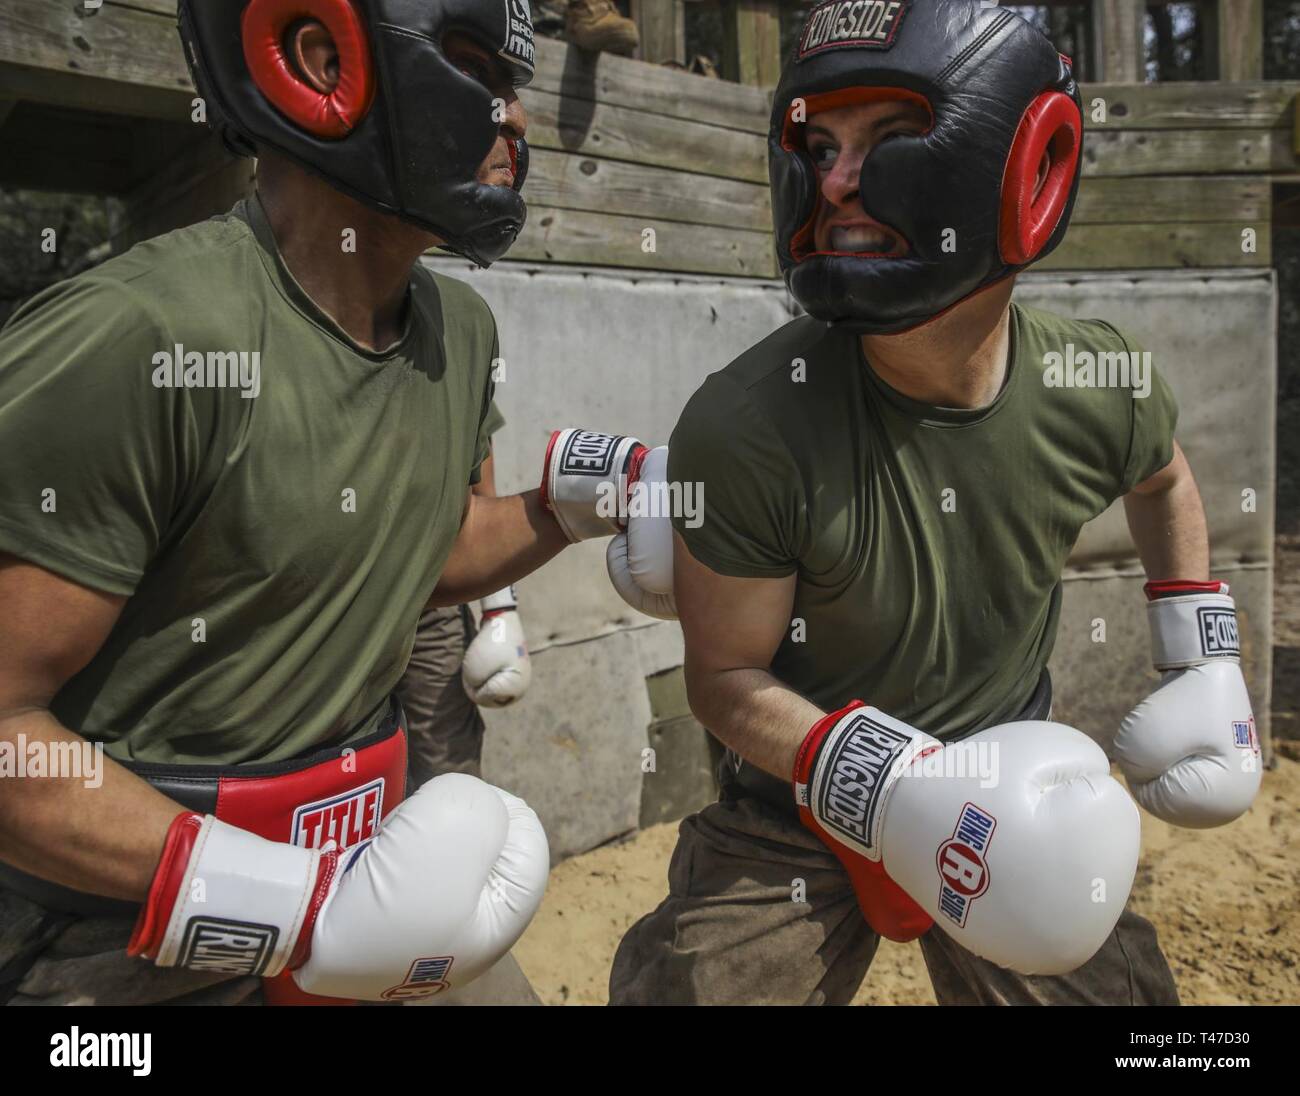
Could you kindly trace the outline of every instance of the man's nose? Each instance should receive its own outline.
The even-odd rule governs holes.
[[[508,136],[514,139],[521,139],[525,137],[528,123],[527,113],[521,101],[517,95],[512,93],[505,101],[505,108],[501,124]]]
[[[822,194],[832,206],[840,207],[857,198],[860,185],[861,171],[865,156],[863,150],[840,150],[833,166],[822,181]]]

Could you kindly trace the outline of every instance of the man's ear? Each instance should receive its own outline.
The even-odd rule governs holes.
[[[298,24],[290,33],[286,52],[291,59],[300,78],[317,92],[329,95],[337,88],[340,76],[339,55],[333,38],[328,29],[320,21],[308,19]]]

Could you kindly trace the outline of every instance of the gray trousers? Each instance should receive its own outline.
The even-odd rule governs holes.
[[[456,771],[480,777],[484,727],[477,706],[470,700],[463,687],[461,669],[466,649],[476,633],[471,614],[465,605],[425,610],[420,619],[409,663],[395,690],[402,702],[408,720],[409,787],[412,791],[437,775]]]
[[[845,871],[830,851],[790,813],[736,787],[725,787],[722,800],[683,820],[669,870],[670,896],[626,933],[616,953],[610,979],[610,1004],[848,1004],[867,974],[880,940],[864,919]],[[1063,976],[1023,976],[970,954],[936,926],[918,940],[939,1004],[1178,1004],[1176,986],[1151,924],[1127,909],[1098,953],[1087,964]],[[791,900],[796,879],[803,879],[805,902]]]

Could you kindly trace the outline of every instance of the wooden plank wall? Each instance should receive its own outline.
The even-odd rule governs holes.
[[[765,144],[770,88],[705,79],[630,59],[586,53],[540,38],[537,80],[524,92],[534,156],[528,186],[530,221],[511,259],[749,277],[775,277]],[[1083,87],[1087,125],[1083,186],[1070,234],[1044,266],[1056,270],[1268,266],[1272,180],[1300,180],[1295,140],[1297,84],[1254,82],[1148,85],[1112,82]],[[66,150],[96,187],[124,194],[132,213],[122,243],[205,214],[248,186],[249,172],[200,139],[189,118],[191,94],[173,24],[174,0],[107,0],[96,16],[49,0],[5,0],[0,6],[0,104],[16,105],[0,133],[1,148],[71,108],[136,119],[150,139],[114,145],[110,162],[88,162],[95,149],[70,139]],[[174,152],[169,157],[149,124],[170,123]],[[1253,251],[1242,234],[1254,228]]]

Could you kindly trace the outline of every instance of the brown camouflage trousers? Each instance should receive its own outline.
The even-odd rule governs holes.
[[[670,893],[658,908],[632,926],[617,949],[610,980],[610,1004],[848,1004],[867,975],[881,938],[865,922],[846,874],[834,856],[788,812],[733,787],[725,787],[722,800],[683,820],[668,874]],[[917,941],[940,1005],[1170,1005],[1179,1003],[1174,981],[1151,924],[1127,909],[1098,953],[1087,964],[1064,976],[1023,976],[972,955],[936,926]],[[791,900],[797,879],[804,882],[803,902]]]

